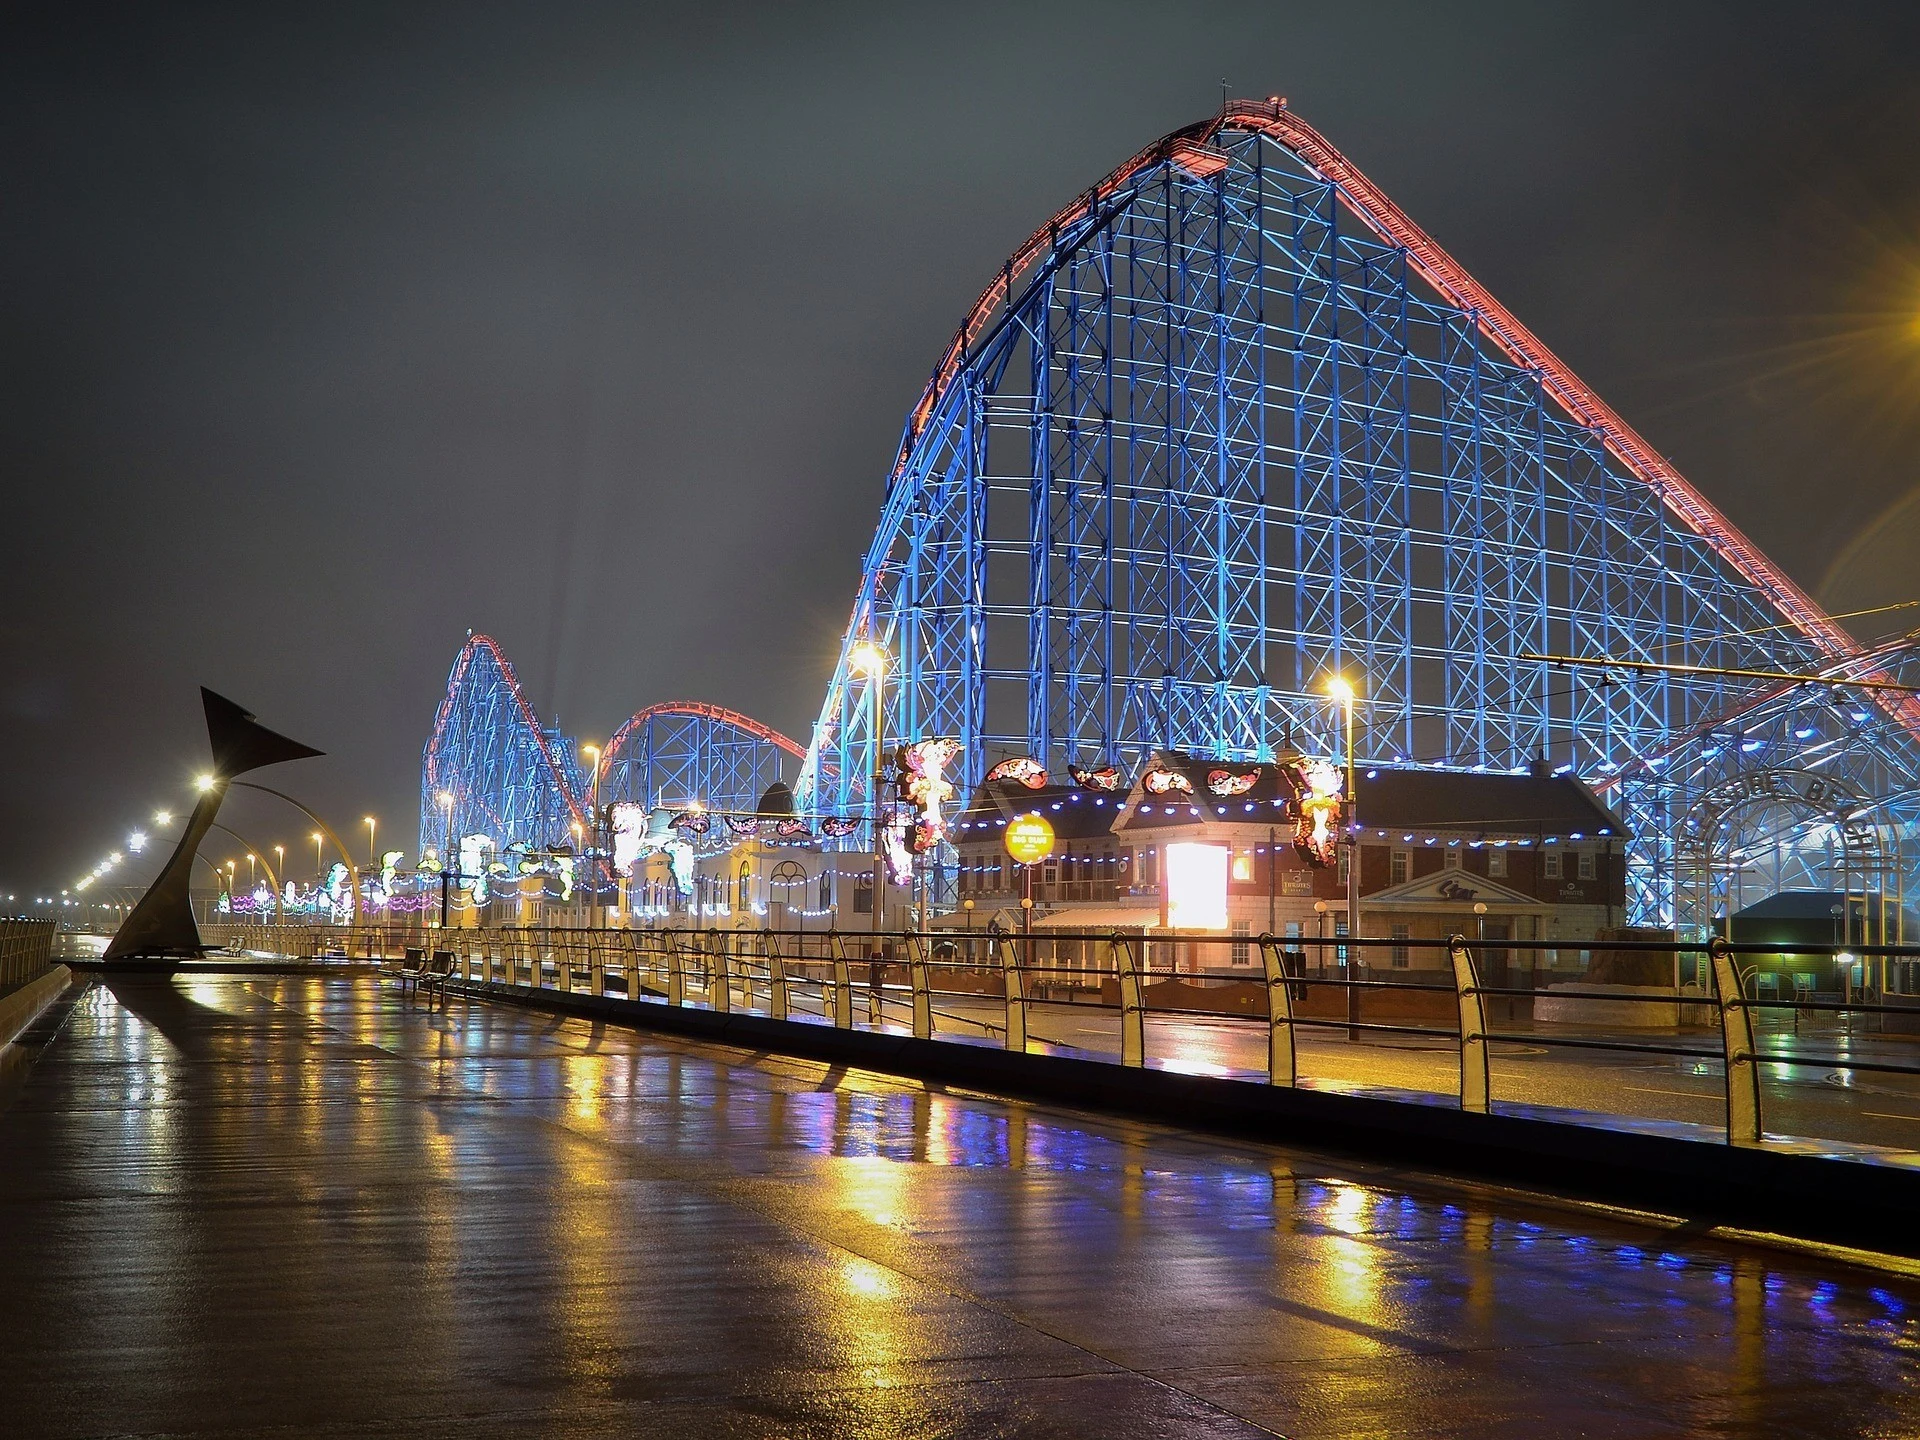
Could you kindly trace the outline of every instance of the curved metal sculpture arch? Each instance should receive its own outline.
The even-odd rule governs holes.
[[[1325,139],[1278,103],[1238,103],[1147,148],[1053,217],[1017,250],[966,317],[909,417],[798,791],[815,812],[859,813],[880,744],[948,734],[963,740],[962,784],[977,783],[991,754],[1030,753],[1049,765],[1138,762],[1157,747],[1262,759],[1288,734],[1338,749],[1324,681],[1342,672],[1366,698],[1361,761],[1513,770],[1539,757],[1607,782],[1748,699],[1749,686],[1728,676],[1663,674],[1627,685],[1572,681],[1520,656],[1566,652],[1729,668],[1806,669],[1852,661],[1855,642],[1650,446]],[[1912,786],[1920,706],[1902,696],[1866,703],[1886,720],[1893,765]],[[878,737],[851,651],[869,639],[892,656]],[[1648,883],[1635,896],[1639,919],[1672,909]]]

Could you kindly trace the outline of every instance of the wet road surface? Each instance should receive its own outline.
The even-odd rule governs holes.
[[[1396,1436],[1895,1435],[1920,1429],[1920,1283],[1360,1165],[964,1094],[821,1065],[689,1043],[480,1002],[414,1003],[368,979],[109,980],[87,992],[31,1069],[10,1067],[0,1117],[0,1427],[7,1435]]]

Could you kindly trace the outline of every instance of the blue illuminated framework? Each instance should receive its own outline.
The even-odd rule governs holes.
[[[1312,128],[1271,102],[1230,104],[1218,118],[1161,140],[1061,212],[1012,257],[962,326],[909,421],[799,787],[804,806],[858,813],[875,754],[866,679],[847,657],[869,639],[886,650],[883,738],[960,737],[968,787],[1000,756],[1032,753],[1058,774],[1069,764],[1135,767],[1156,748],[1264,760],[1283,737],[1330,754],[1340,747],[1325,682],[1345,674],[1363,693],[1362,763],[1515,771],[1541,758],[1613,790],[1637,838],[1628,850],[1635,919],[1673,922],[1672,826],[1715,761],[1715,728],[1756,726],[1751,681],[1715,674],[1606,676],[1560,671],[1520,657],[1552,653],[1830,674],[1854,642]],[[1883,824],[1912,823],[1920,710],[1909,696],[1784,696],[1766,716],[1789,746],[1873,797]]]
[[[794,790],[808,817],[870,815],[869,778],[891,746],[945,735],[963,744],[954,775],[963,795],[1002,757],[1134,771],[1157,748],[1237,760],[1269,759],[1282,742],[1333,756],[1343,748],[1326,682],[1343,675],[1360,690],[1360,763],[1509,771],[1539,763],[1586,778],[1627,821],[1630,918],[1691,928],[1765,887],[1836,888],[1834,826],[1871,824],[1889,861],[1874,885],[1903,890],[1920,803],[1920,702],[1896,692],[1765,683],[1725,673],[1609,673],[1560,669],[1523,657],[1558,654],[1847,678],[1920,681],[1910,640],[1866,652],[1350,162],[1280,102],[1243,102],[1154,144],[1063,209],[1012,255],[963,322],[908,420],[842,645]],[[454,829],[559,844],[595,799],[747,810],[800,750],[744,716],[688,704],[643,710],[609,745],[594,783],[565,736],[542,729],[492,642],[475,636],[457,663],[422,773],[422,846],[441,841],[440,789],[455,795]],[[1760,768],[1805,770],[1859,814],[1753,809],[1709,846],[1688,828],[1728,778]],[[853,660],[869,640],[889,657],[877,680]],[[866,826],[834,844],[870,848]]]

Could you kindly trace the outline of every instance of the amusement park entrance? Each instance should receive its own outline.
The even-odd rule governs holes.
[[[1882,823],[1877,802],[1860,798],[1827,776],[1802,768],[1782,766],[1743,771],[1727,777],[1699,795],[1685,816],[1676,841],[1675,918],[1683,936],[1704,940],[1751,901],[1791,891],[1832,894],[1833,943],[1845,946],[1903,943],[1903,854],[1897,826]]]

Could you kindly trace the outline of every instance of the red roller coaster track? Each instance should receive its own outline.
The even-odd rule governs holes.
[[[632,733],[652,718],[664,716],[703,718],[725,723],[777,747],[793,757],[804,759],[805,749],[787,736],[742,713],[704,702],[670,701],[649,706],[637,712],[617,729],[600,755],[592,779],[603,773]]]
[[[1576,421],[1589,427],[1628,471],[1649,487],[1684,526],[1699,536],[1736,572],[1765,594],[1783,617],[1834,661],[1849,658],[1861,649],[1853,638],[1527,328],[1319,132],[1275,100],[1229,102],[1217,116],[1176,132],[1147,147],[1033,233],[1016,251],[975,304],[948,347],[914,412],[891,478],[897,482],[941,394],[1030,269],[1046,255],[1064,228],[1096,212],[1131,176],[1148,166],[1169,158],[1200,175],[1206,173],[1204,158],[1218,153],[1201,149],[1224,129],[1252,132],[1271,138],[1340,189],[1343,199],[1378,238],[1404,251],[1409,265],[1446,300],[1472,315],[1484,335],[1515,364],[1538,373],[1547,391]],[[1920,697],[1888,693],[1874,699],[1920,737]]]

